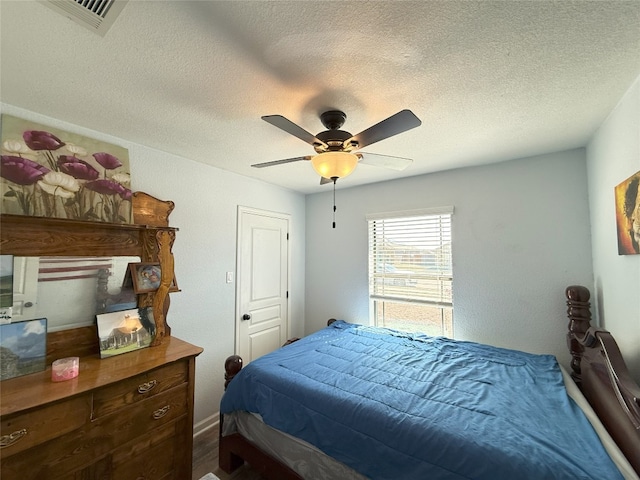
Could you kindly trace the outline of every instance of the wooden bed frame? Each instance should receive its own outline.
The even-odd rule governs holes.
[[[630,375],[615,340],[608,331],[591,326],[590,293],[586,287],[574,285],[566,288],[568,324],[567,342],[571,356],[571,375],[611,436],[636,472],[640,475],[640,388]],[[237,432],[224,437],[220,434],[219,445],[219,465],[223,471],[230,473],[247,462],[265,478],[283,480],[303,479],[302,477],[280,461],[272,457]],[[235,354],[225,361],[225,388],[242,367],[242,359]],[[221,432],[224,419],[221,414],[220,427]]]

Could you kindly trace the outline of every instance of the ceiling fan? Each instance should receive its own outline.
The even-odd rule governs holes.
[[[269,115],[260,117],[265,121],[306,142],[313,147],[317,155],[309,155],[255,164],[251,167],[261,168],[300,161],[311,161],[314,168],[321,177],[321,184],[333,182],[350,174],[355,168],[358,162],[387,168],[400,171],[406,168],[413,160],[406,158],[367,153],[353,153],[364,147],[419,126],[421,122],[416,115],[409,110],[405,109],[355,135],[340,129],[346,120],[346,114],[337,110],[326,111],[320,115],[320,120],[327,130],[314,135],[281,115]]]

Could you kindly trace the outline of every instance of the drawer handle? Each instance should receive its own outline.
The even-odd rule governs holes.
[[[157,380],[152,380],[148,382],[146,382],[138,386],[137,391],[141,394],[146,393],[153,389],[157,384]]]
[[[165,416],[168,412],[170,408],[170,405],[167,405],[153,412],[153,418],[157,420]]]
[[[7,435],[5,435],[0,438],[0,448],[8,447],[16,443],[24,437],[27,433],[27,429],[22,429]]]

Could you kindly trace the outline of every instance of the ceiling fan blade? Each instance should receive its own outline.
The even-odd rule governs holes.
[[[409,110],[405,109],[355,135],[344,142],[345,147],[353,144],[353,142],[357,142],[356,149],[362,148],[395,135],[419,126],[422,123],[415,114]]]
[[[411,159],[400,157],[360,152],[358,155],[361,159],[359,163],[371,165],[399,171],[401,171],[408,167],[414,160]]]
[[[253,167],[258,168],[262,168],[277,165],[296,162],[299,161],[311,160],[312,156],[303,156],[301,157],[297,157],[279,160],[260,163],[251,165]]]
[[[296,137],[313,146],[320,145],[327,147],[325,143],[318,139],[313,135],[288,119],[280,115],[269,115],[260,117],[265,121],[275,126]]]

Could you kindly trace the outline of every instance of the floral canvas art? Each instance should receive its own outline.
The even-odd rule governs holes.
[[[128,152],[125,148],[3,114],[1,135],[2,147],[0,174],[1,213],[115,223],[132,223],[132,209]]]

